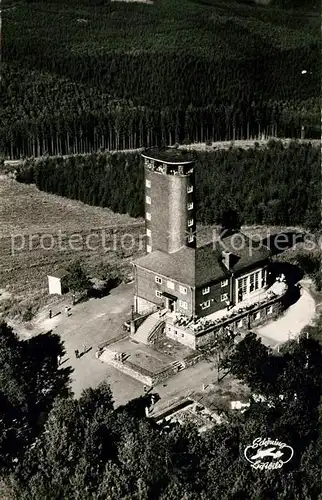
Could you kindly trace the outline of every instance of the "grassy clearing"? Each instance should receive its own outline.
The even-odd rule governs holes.
[[[0,181],[0,315],[24,318],[32,317],[40,307],[62,300],[61,298],[49,297],[47,291],[47,275],[62,268],[66,268],[74,259],[81,259],[88,274],[93,277],[102,275],[107,264],[116,270],[125,278],[131,271],[130,260],[143,249],[143,240],[140,234],[144,233],[142,220],[134,219],[127,215],[114,214],[110,209],[88,206],[80,202],[41,192],[34,185],[22,185],[13,180],[3,176]],[[122,237],[126,234],[130,235],[123,241],[129,249],[122,249]],[[129,247],[133,237],[133,250]]]

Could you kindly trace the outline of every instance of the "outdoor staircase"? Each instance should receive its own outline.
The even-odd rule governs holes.
[[[159,313],[154,313],[147,317],[139,327],[137,331],[129,336],[138,342],[148,345],[151,340],[155,331],[159,329],[164,322],[164,320],[159,318]]]

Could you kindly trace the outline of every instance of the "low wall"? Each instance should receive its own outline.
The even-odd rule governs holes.
[[[155,306],[151,307],[148,309],[143,313],[133,319],[132,321],[134,325],[134,331],[138,331],[137,330],[142,323],[143,323],[146,318],[158,310],[157,306],[153,305]]]
[[[149,312],[150,311],[156,307],[156,305],[154,303],[142,298],[138,296],[135,296],[135,312],[139,314],[144,315],[148,314]]]
[[[172,364],[165,369],[159,372],[152,375],[154,385],[158,384],[174,375],[179,372],[197,363],[202,359],[203,359],[204,355],[200,353],[197,353],[192,355],[188,356],[181,361],[177,361]]]
[[[128,337],[128,333],[124,333],[126,334],[121,334],[106,341],[99,344],[98,345],[98,350],[100,351],[112,344],[113,344]]]
[[[126,360],[124,362],[118,361],[113,358],[115,352],[107,349],[103,350],[108,353],[108,357],[104,360],[100,360],[109,364],[123,373],[135,379],[148,386],[153,386],[153,381],[150,372],[149,372],[143,368],[138,367],[132,363]]]
[[[189,331],[189,330],[179,326],[166,323],[165,330],[166,337],[167,337],[191,348],[191,349],[195,349],[196,347],[196,338],[194,333]]]
[[[201,353],[197,352],[188,356],[182,360],[178,360],[170,364],[164,369],[154,373],[142,367],[141,367],[126,359],[122,362],[114,359],[115,352],[105,348],[102,354],[106,352],[107,356],[100,360],[109,364],[124,373],[146,385],[152,387],[150,386],[156,385],[169,378],[179,372],[195,364],[205,356]]]

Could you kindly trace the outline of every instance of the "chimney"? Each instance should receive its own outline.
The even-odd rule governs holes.
[[[228,270],[230,270],[232,263],[232,258],[233,254],[231,252],[223,251],[222,254],[222,261],[224,265],[227,269]]]

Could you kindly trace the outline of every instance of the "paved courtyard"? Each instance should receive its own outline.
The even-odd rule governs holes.
[[[65,344],[66,354],[62,360],[64,366],[69,365],[73,368],[72,379],[72,387],[77,397],[84,388],[97,386],[101,381],[107,381],[111,386],[116,404],[124,404],[129,400],[143,394],[143,385],[139,382],[100,361],[95,358],[95,353],[99,344],[124,335],[122,323],[130,318],[131,308],[133,301],[133,284],[126,284],[113,289],[109,295],[100,299],[92,299],[75,305],[71,308],[68,318],[64,312],[64,307],[57,308],[52,310],[53,317],[49,320],[48,309],[42,311],[33,323],[33,329],[28,330],[21,325],[13,324],[15,331],[25,338],[42,332],[51,331],[60,335]],[[84,346],[87,352],[76,360],[75,349],[82,351]]]
[[[33,329],[27,330],[24,325],[13,324],[14,330],[24,338],[42,332],[52,330],[60,335],[65,342],[66,354],[62,361],[66,365],[70,365],[74,370],[72,374],[72,387],[77,397],[84,388],[97,386],[101,381],[106,381],[110,384],[116,405],[124,404],[130,400],[144,394],[143,384],[107,364],[96,359],[95,354],[98,345],[106,341],[124,337],[122,323],[130,318],[133,293],[133,284],[122,285],[111,291],[109,295],[101,299],[94,299],[78,304],[71,309],[69,317],[65,315],[62,307],[58,311],[53,310],[54,318],[48,319],[48,310],[44,310],[35,320]],[[210,384],[217,381],[217,370],[214,361],[204,360],[195,365],[176,374],[172,378],[161,383],[152,389],[161,396],[156,409],[161,408],[201,390],[203,384]],[[289,336],[295,336],[299,334],[302,328],[313,320],[315,313],[315,303],[309,292],[303,287],[300,299],[280,318],[262,327],[255,329],[265,344],[274,346],[278,343],[286,342]],[[84,345],[87,351],[79,360],[75,356],[75,349],[82,350]],[[165,356],[159,352],[156,356],[162,365]],[[143,350],[133,343],[133,354]]]

